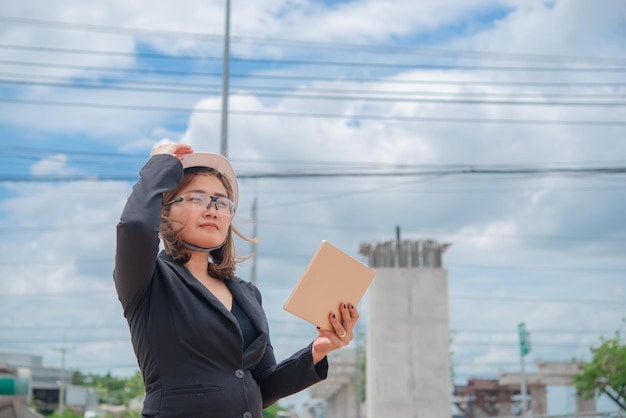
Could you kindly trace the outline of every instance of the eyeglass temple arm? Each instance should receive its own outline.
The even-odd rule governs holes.
[[[165,206],[168,206],[174,203],[179,203],[183,201],[185,199],[182,196],[178,198],[177,198],[166,203]]]

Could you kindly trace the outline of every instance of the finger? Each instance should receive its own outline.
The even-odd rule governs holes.
[[[334,330],[328,330],[321,328],[318,325],[317,329],[319,333],[319,337],[320,336],[327,338],[330,342],[332,346],[340,347],[344,345],[344,344],[337,334]]]
[[[332,325],[333,325],[335,336],[340,340],[342,344],[347,340],[349,341],[349,337],[348,330],[340,323],[339,319],[335,313],[330,313],[330,320]],[[340,311],[341,309],[344,307],[340,307]]]
[[[177,143],[162,143],[164,144],[159,144],[153,147],[151,155],[164,154],[168,154],[176,156],[180,156],[180,155],[192,153],[194,151],[190,145]]]
[[[353,327],[353,322],[351,316],[351,315],[348,304],[342,303],[339,307],[342,319],[341,324],[343,328],[346,332],[351,332]],[[341,333],[337,334],[340,335],[344,335]]]
[[[347,305],[344,303],[339,304],[339,314],[340,316],[337,322],[340,324],[336,327],[335,331],[338,337],[342,339],[347,338],[349,342],[352,334],[352,318],[350,318],[350,312]]]
[[[360,315],[357,308],[354,305],[350,304],[349,303],[348,309],[349,307],[350,316],[353,324],[357,322],[360,317]]]
[[[175,151],[176,147],[176,144],[168,143],[161,143],[163,144],[158,144],[153,147],[152,151],[152,155],[159,154],[171,154]]]
[[[191,146],[190,146],[186,144],[177,144],[179,145],[176,149],[174,156],[176,156],[179,158],[186,154],[190,154],[194,152]]]

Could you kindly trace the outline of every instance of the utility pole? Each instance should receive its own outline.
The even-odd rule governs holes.
[[[61,362],[60,384],[59,389],[59,415],[63,415],[65,406],[65,364],[66,354],[68,349],[65,345],[59,348],[56,348],[53,350],[61,352],[62,361]]]
[[[524,321],[518,324],[518,330],[520,342],[520,352],[521,372],[520,376],[521,380],[521,387],[520,391],[521,399],[521,415],[526,417],[527,413],[527,389],[525,371],[525,363],[524,358],[530,351],[530,345],[529,334],[526,330]]]
[[[362,339],[360,323],[357,322],[354,330],[355,356],[355,380],[354,384],[355,396],[355,418],[362,418],[361,409],[361,399],[363,383],[364,378],[361,367],[362,364],[365,360],[362,354]]]
[[[527,414],[527,395],[526,397],[527,392],[525,372],[525,366],[524,357],[522,354],[521,359],[521,387],[520,391],[521,399],[521,412],[522,410],[521,416],[525,417]]]
[[[252,284],[257,285],[256,275],[257,277],[257,242],[255,241],[252,244],[252,254],[253,258],[252,261],[251,280]],[[255,240],[257,238],[257,226],[258,222],[257,207],[257,199],[256,194],[253,201],[252,210],[253,232],[252,236]]]
[[[225,0],[225,24],[224,41],[223,74],[222,99],[221,130],[221,145],[220,152],[223,156],[227,157],[228,152],[227,148],[228,130],[228,112],[229,90],[229,59],[230,23],[230,0]]]

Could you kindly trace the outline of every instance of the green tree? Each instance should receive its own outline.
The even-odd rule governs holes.
[[[137,373],[125,381],[121,395],[120,395],[122,403],[126,405],[134,398],[136,397],[145,395],[145,388],[142,376],[140,372],[135,372]]]
[[[270,406],[262,410],[262,417],[265,418],[278,418],[278,415],[279,411],[286,411],[290,408],[285,408],[279,405],[279,403],[275,403]]]
[[[77,413],[70,409],[64,409],[64,411],[61,415],[58,411],[53,413],[49,418],[82,418],[82,415]]]
[[[131,378],[118,378],[113,376],[109,373],[102,375],[91,374],[85,375],[76,370],[73,374],[72,384],[77,385],[91,387],[98,390],[100,401],[104,403],[109,403],[119,405],[127,405],[134,397],[145,395],[145,389],[142,376],[140,372],[136,372]]]
[[[592,359],[588,362],[582,362],[582,372],[574,377],[573,381],[576,388],[577,394],[585,399],[590,399],[596,394],[605,394],[615,402],[622,410],[626,411],[626,345],[622,344],[619,331],[617,331],[615,337],[610,339],[601,338],[601,344],[598,348],[591,347]]]
[[[262,417],[265,418],[276,418],[278,414],[279,408],[279,407],[277,403],[275,403],[262,411]]]
[[[126,410],[124,414],[124,418],[141,418],[141,412],[136,411]]]
[[[108,373],[104,375],[88,374],[86,375],[76,370],[73,374],[72,383],[75,385],[85,386],[98,389],[101,402],[128,406],[129,402],[134,398],[145,394],[145,388],[142,376],[140,372],[136,372],[136,374],[129,378],[117,378]],[[263,418],[277,418],[278,412],[284,409],[277,403],[263,410]],[[82,418],[77,415],[72,415],[72,411],[66,410],[63,416],[56,414],[50,418]],[[135,411],[127,410],[124,416],[126,418],[140,418],[141,414]]]

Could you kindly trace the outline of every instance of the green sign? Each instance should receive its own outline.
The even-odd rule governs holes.
[[[521,354],[522,356],[526,356],[530,351],[530,343],[529,334],[526,330],[524,321],[523,323],[522,321],[518,326],[519,335],[520,341],[520,348]]]
[[[15,395],[16,392],[15,387],[15,378],[11,377],[7,377],[3,376],[4,377],[0,377],[0,395]]]
[[[18,378],[13,376],[1,375],[0,378],[0,396],[7,395],[28,395],[30,392],[30,380],[27,378]]]

